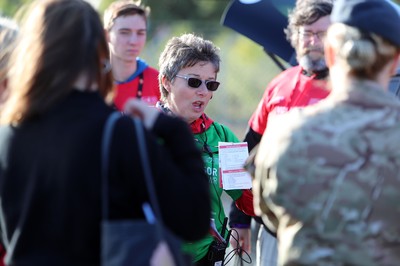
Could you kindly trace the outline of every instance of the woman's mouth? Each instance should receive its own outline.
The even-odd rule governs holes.
[[[204,102],[200,101],[195,101],[197,102],[193,102],[192,105],[193,106],[195,110],[202,110],[203,106],[204,106]]]

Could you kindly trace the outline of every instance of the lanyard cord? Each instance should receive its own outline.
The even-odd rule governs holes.
[[[136,98],[140,99],[142,98],[143,82],[144,84],[143,72],[139,74],[139,81],[138,88],[136,96]]]

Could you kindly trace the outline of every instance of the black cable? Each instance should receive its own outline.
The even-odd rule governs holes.
[[[224,265],[227,265],[235,256],[236,255],[239,257],[240,261],[240,265],[243,265],[244,262],[248,264],[251,264],[252,262],[251,256],[245,250],[244,251],[240,245],[238,237],[239,235],[238,231],[234,229],[230,229],[231,232],[233,231],[236,232],[236,237],[231,233],[231,237],[235,240],[237,244],[237,248],[233,249],[227,254],[225,256],[224,261]],[[245,254],[247,258],[243,257],[243,254]],[[248,260],[245,259],[249,258],[248,259]]]

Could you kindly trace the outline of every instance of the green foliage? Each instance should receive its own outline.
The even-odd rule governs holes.
[[[1,15],[8,17],[13,17],[19,8],[21,6],[32,1],[28,0],[11,0],[13,1],[7,0],[0,0],[0,11]]]
[[[230,0],[142,0],[143,4],[151,8],[151,20],[156,19],[161,21],[182,20],[191,20],[189,21],[198,20],[215,21],[219,21],[222,12],[228,4]],[[102,0],[99,6],[99,9],[102,13],[104,10],[113,0]]]

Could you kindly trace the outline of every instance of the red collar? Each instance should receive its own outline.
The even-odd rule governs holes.
[[[211,125],[213,122],[213,120],[209,118],[206,114],[203,113],[200,117],[190,124],[191,129],[193,133],[193,134],[197,134],[205,132]]]

